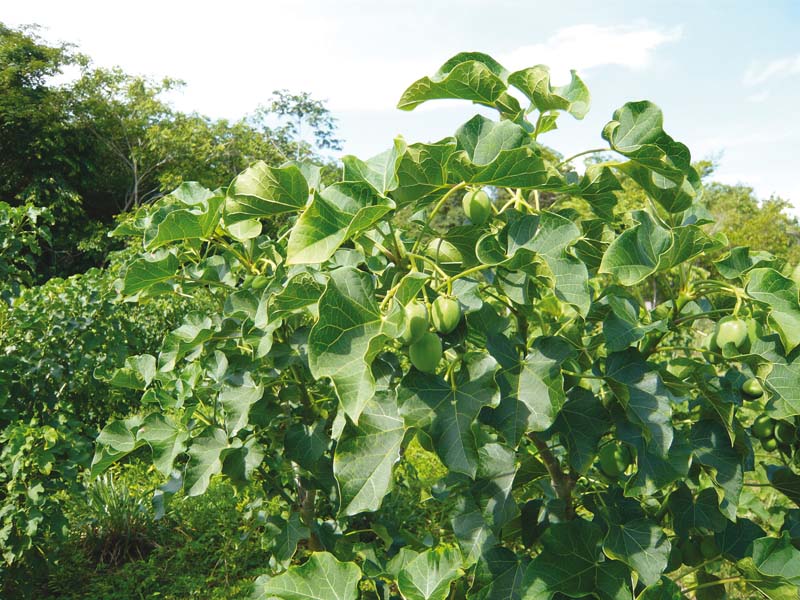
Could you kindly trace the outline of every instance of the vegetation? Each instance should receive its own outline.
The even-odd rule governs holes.
[[[177,113],[159,99],[176,81],[154,83],[116,71],[97,70],[68,46],[48,47],[29,31],[1,30],[0,47],[27,74],[13,82],[22,98],[70,106],[65,128],[94,128],[87,157],[103,156],[107,181],[74,179],[54,155],[69,156],[66,144],[51,151],[47,165],[7,159],[5,189],[11,203],[0,207],[0,269],[5,274],[0,309],[0,578],[4,597],[125,598],[399,599],[412,600],[575,598],[796,598],[800,584],[800,368],[800,303],[794,273],[796,225],[776,199],[759,204],[745,188],[700,183],[713,171],[665,132],[659,107],[647,101],[624,104],[601,132],[607,147],[566,158],[542,144],[560,118],[584,118],[590,93],[576,74],[568,85],[554,88],[543,65],[510,73],[486,54],[461,53],[405,90],[398,107],[408,111],[429,100],[453,97],[497,110],[496,120],[477,115],[439,143],[409,143],[397,137],[388,151],[367,160],[346,156],[336,179],[304,140],[305,125],[319,148],[337,148],[335,125],[320,102],[281,90],[261,114],[235,125]],[[55,225],[63,206],[36,187],[45,173],[95,234],[116,219],[112,242],[95,245],[103,266],[61,279],[42,258],[65,242]],[[53,88],[46,79],[64,64],[79,64],[83,74],[71,85]],[[776,236],[737,238],[753,221]],[[286,119],[280,128],[254,124],[268,114]],[[741,207],[772,221],[734,219]],[[573,166],[582,155],[591,157],[581,174]],[[228,172],[239,172],[228,186],[217,187]],[[80,231],[85,248],[98,236]]]

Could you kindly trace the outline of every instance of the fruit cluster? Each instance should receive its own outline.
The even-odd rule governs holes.
[[[762,414],[755,419],[751,427],[751,431],[754,437],[758,438],[764,450],[770,452],[774,451],[779,448],[786,454],[791,453],[792,449],[798,447],[798,430],[797,423],[773,419],[766,414]]]
[[[400,338],[403,343],[409,346],[409,357],[412,365],[420,371],[427,373],[434,373],[442,357],[443,351],[442,343],[438,334],[445,335],[452,332],[458,325],[462,317],[461,307],[456,299],[445,296],[439,296],[430,304],[430,321],[429,311],[424,303],[416,300],[409,303],[405,308],[406,318],[406,326]],[[431,324],[436,332],[430,331]]]

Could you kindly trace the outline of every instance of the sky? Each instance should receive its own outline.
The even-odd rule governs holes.
[[[565,83],[574,68],[592,92],[592,110],[582,122],[563,114],[558,129],[539,139],[566,156],[605,144],[599,135],[615,109],[632,100],[650,99],[663,109],[665,131],[689,147],[695,159],[712,158],[719,162],[715,180],[751,185],[762,198],[777,195],[789,200],[800,215],[800,2],[793,0],[669,0],[561,0],[557,2],[534,0],[406,0],[398,2],[350,0],[168,1],[138,0],[134,2],[39,0],[4,0],[0,17],[8,26],[37,23],[45,40],[73,42],[99,66],[120,66],[127,72],[155,77],[172,76],[187,84],[172,100],[177,108],[219,118],[240,118],[268,100],[273,90],[307,91],[325,102],[337,119],[344,153],[366,158],[387,149],[399,133],[409,141],[436,141],[451,134],[478,109],[467,102],[437,101],[407,113],[394,108],[404,88],[420,77],[433,74],[450,56],[462,51],[488,52],[511,71],[542,63],[551,67],[554,84]]]

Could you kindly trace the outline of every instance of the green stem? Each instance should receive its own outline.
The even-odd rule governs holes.
[[[585,155],[598,153],[607,152],[611,150],[610,148],[603,148],[601,149],[593,149],[584,151],[576,154],[565,159],[556,165],[556,168],[560,167],[570,162],[575,159]]]
[[[412,253],[408,253],[407,256],[414,259],[418,259],[430,265],[445,281],[449,281],[449,277],[439,266],[436,262],[430,258],[423,255]]]
[[[439,201],[434,207],[429,216],[424,226],[417,237],[412,248],[412,254],[416,253],[422,240],[422,236],[427,232],[431,230],[430,226],[435,216],[446,201],[457,191],[465,187],[467,182],[461,182],[450,189]]]
[[[694,567],[693,567],[681,574],[679,574],[675,577],[675,581],[678,581],[692,574],[697,572],[714,563],[718,561],[720,557],[714,557],[716,558],[709,559]]]
[[[576,480],[564,473],[560,463],[546,443],[535,432],[531,432],[526,435],[538,449],[539,457],[545,466],[550,476],[552,485],[558,497],[564,502],[565,508],[565,516],[569,521],[576,516],[575,513],[572,493]]]
[[[448,278],[447,284],[451,287],[452,285],[452,281],[466,277],[470,275],[493,267],[493,265],[486,265],[482,264],[468,269],[453,276]],[[441,288],[442,286],[438,286]]]
[[[742,576],[734,576],[727,578],[701,584],[685,589],[684,592],[688,593],[696,591],[702,589],[723,585],[729,583],[733,583],[745,580]]]

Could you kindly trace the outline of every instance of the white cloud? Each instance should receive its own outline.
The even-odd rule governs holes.
[[[582,24],[561,29],[545,41],[534,45],[522,46],[506,54],[502,61],[508,68],[517,69],[536,64],[545,64],[551,67],[554,79],[568,77],[569,68],[583,71],[602,66],[617,66],[633,69],[642,69],[650,64],[654,50],[663,44],[679,40],[682,34],[681,27],[665,30],[632,26],[601,26],[590,24]]]
[[[446,4],[429,0],[408,0],[418,5],[411,11],[387,4],[348,0],[333,3],[322,0],[270,0],[256,3],[243,0],[228,0],[222,5],[208,0],[184,1],[141,0],[120,16],[116,4],[98,0],[86,0],[81,11],[60,0],[31,0],[12,4],[4,17],[8,23],[38,22],[46,27],[45,36],[78,42],[81,49],[105,66],[118,64],[128,71],[156,76],[173,75],[187,81],[187,88],[175,101],[183,110],[196,110],[214,116],[238,117],[266,101],[276,88],[309,91],[335,111],[391,111],[407,85],[425,74],[431,74],[446,58],[463,48],[464,36],[453,34],[457,25],[441,18]],[[611,26],[583,24],[562,28],[540,43],[509,48],[509,42],[498,25],[499,13],[484,3],[475,2],[471,9],[477,15],[468,22],[482,26],[481,49],[500,58],[510,70],[543,63],[553,67],[554,79],[568,78],[570,67],[582,71],[604,65],[638,69],[648,65],[656,48],[681,37],[680,29],[664,30],[643,25]],[[434,109],[448,103],[432,103]]]
[[[763,90],[763,91],[750,95],[745,98],[746,101],[752,103],[762,103],[769,99],[771,94],[769,90]]]
[[[760,61],[756,61],[750,64],[743,77],[743,83],[749,86],[753,86],[761,84],[771,79],[782,78],[796,74],[800,74],[800,54],[793,56],[785,57],[766,62]]]

